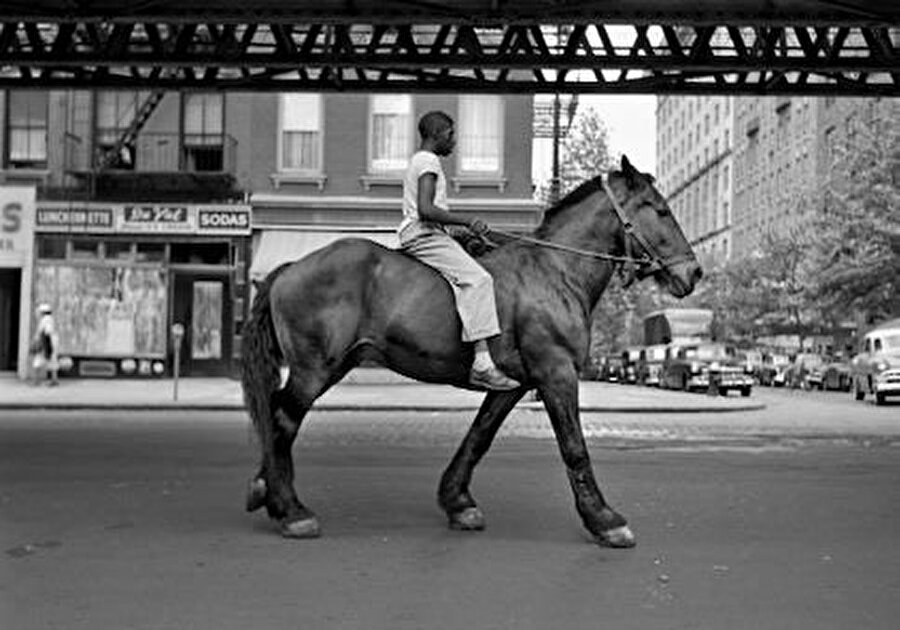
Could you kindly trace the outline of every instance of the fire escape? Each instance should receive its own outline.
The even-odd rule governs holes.
[[[198,133],[147,131],[147,124],[167,95],[177,98],[173,92],[159,89],[149,93],[137,106],[133,117],[124,128],[116,129],[114,141],[104,141],[98,130],[82,125],[77,132],[66,131],[66,172],[69,177],[67,196],[110,201],[154,201],[211,202],[238,199],[243,195],[236,187],[236,140],[226,133]],[[70,118],[90,120],[83,110],[91,107],[89,100],[70,98],[70,108],[82,108],[81,113],[70,111]],[[170,128],[177,128],[177,121],[170,121]]]

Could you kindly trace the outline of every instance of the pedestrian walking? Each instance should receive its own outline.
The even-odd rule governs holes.
[[[51,306],[46,303],[42,303],[37,307],[38,323],[32,343],[32,366],[35,384],[45,383],[49,386],[55,386],[59,385],[58,376],[58,351],[59,339],[57,334]]]

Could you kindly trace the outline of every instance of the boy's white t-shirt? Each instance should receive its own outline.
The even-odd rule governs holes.
[[[437,176],[435,191],[434,205],[444,210],[449,210],[447,199],[447,191],[446,180],[439,157],[434,152],[421,150],[417,152],[410,158],[403,184],[403,191],[402,208],[403,218],[398,230],[401,242],[407,242],[420,235],[435,232],[446,233],[442,225],[421,220],[418,210],[418,181],[422,174],[433,173]]]

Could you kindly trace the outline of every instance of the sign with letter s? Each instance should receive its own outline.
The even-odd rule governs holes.
[[[0,186],[0,267],[22,267],[30,257],[33,243],[33,226],[36,203],[36,195],[34,186]]]

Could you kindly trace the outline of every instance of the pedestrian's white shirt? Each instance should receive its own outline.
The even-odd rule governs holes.
[[[403,218],[398,230],[401,242],[406,242],[424,233],[445,232],[443,226],[422,220],[418,210],[418,183],[421,176],[427,173],[433,173],[437,176],[433,205],[444,210],[448,210],[446,179],[438,156],[434,152],[421,150],[417,152],[410,158],[403,185],[403,195],[402,206]]]

